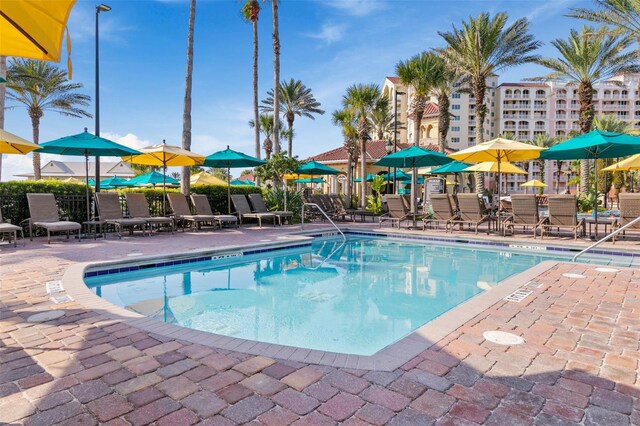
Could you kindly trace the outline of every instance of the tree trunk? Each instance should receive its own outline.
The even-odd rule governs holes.
[[[352,206],[351,201],[352,195],[352,191],[353,171],[352,169],[353,163],[350,155],[348,156],[347,169],[347,181],[346,196],[347,204],[350,208]]]
[[[562,175],[561,171],[562,169],[562,161],[558,160],[556,161],[557,175],[555,187],[555,193],[558,194],[559,192],[560,179]]]
[[[252,21],[253,35],[253,93],[254,97],[253,102],[254,109],[255,151],[255,157],[261,159],[260,134],[259,100],[258,87],[258,21],[256,15],[256,19]]]
[[[36,152],[33,152],[33,159],[34,176],[34,180],[38,180],[41,179],[41,165],[40,154]],[[35,144],[39,144],[39,131],[40,117],[36,115],[31,116],[33,135],[33,141]]]
[[[182,148],[190,151],[192,138],[191,129],[192,86],[193,62],[193,50],[194,28],[196,5],[196,0],[191,0],[188,27],[187,61],[186,74],[185,94],[184,98],[183,115]],[[183,167],[181,175],[181,192],[187,196],[190,191],[190,167]]]
[[[366,138],[361,138],[361,183],[360,206],[364,209],[366,205]]]
[[[486,89],[486,80],[482,77],[473,79],[473,90],[475,98],[476,112],[475,111],[476,125],[476,144],[484,143],[484,120],[486,116],[487,110],[484,100]],[[483,194],[485,189],[484,180],[484,175],[480,172],[475,172],[475,181],[476,193]]]
[[[578,88],[578,94],[580,105],[580,115],[578,123],[582,134],[588,133],[591,129],[595,113],[593,103],[593,88],[591,84],[586,82],[581,82]],[[580,160],[580,194],[588,194],[590,186],[589,172],[590,174],[589,160]]]
[[[545,160],[538,159],[538,163],[540,171],[540,178],[541,182],[546,183],[546,164]],[[540,191],[541,195],[544,191],[544,188],[540,188]]]
[[[448,134],[450,123],[449,104],[450,106],[449,98],[447,94],[443,92],[439,94],[438,98],[439,116],[439,123],[438,133],[439,135],[438,142],[439,152],[444,153],[447,146],[446,138]]]
[[[424,114],[424,109],[423,107],[425,103],[419,101],[415,104],[419,106],[415,109],[414,134],[414,146],[419,147],[421,121]],[[412,169],[411,182],[410,206],[412,214],[417,212],[416,206],[417,178],[417,169]]]
[[[0,129],[4,129],[4,114],[5,104],[6,88],[6,84],[2,83],[4,84],[0,84]],[[6,79],[6,56],[0,56],[0,78]],[[2,179],[2,154],[0,154],[0,182]]]
[[[273,135],[274,153],[276,154],[281,151],[279,126],[279,113],[280,79],[280,45],[278,25],[278,0],[271,0],[272,5],[273,25],[273,40],[274,62],[274,87],[273,91],[274,95],[273,114],[274,121],[273,130]]]
[[[289,115],[288,113],[287,117],[288,133],[288,154],[289,158],[293,158],[292,150],[293,130],[294,118],[295,118],[293,114]]]

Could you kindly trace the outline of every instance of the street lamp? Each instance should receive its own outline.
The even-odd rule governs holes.
[[[386,144],[385,145],[385,150],[387,154],[388,155],[394,152],[394,144],[391,140],[387,140]],[[387,167],[387,175],[386,190],[387,195],[391,192],[389,187],[390,183],[390,167]],[[394,174],[394,182],[395,180],[395,172]]]
[[[95,108],[95,135],[100,137],[100,122],[99,99],[99,16],[100,12],[108,12],[112,8],[104,4],[101,4],[96,7],[95,34]],[[95,156],[95,191],[100,192],[100,156]]]
[[[394,135],[393,148],[393,152],[396,152],[397,150],[398,115],[398,95],[405,95],[405,92],[401,92],[396,90],[394,96]],[[396,180],[397,168],[394,167],[393,188],[393,193],[397,192],[396,191]]]

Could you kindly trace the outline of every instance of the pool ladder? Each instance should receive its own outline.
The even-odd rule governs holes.
[[[306,203],[306,202],[302,204],[302,210],[301,214],[302,220],[301,226],[304,227],[305,210],[305,206],[315,207],[333,226],[342,237],[343,241],[343,244],[346,240],[346,238],[344,234],[340,229],[334,222],[327,214],[318,204],[314,203]]]
[[[604,242],[610,239],[621,232],[625,230],[629,227],[635,224],[640,222],[640,217],[635,218],[635,219],[614,231],[604,237],[578,253],[572,258],[572,262],[575,262],[578,257],[582,255]]]

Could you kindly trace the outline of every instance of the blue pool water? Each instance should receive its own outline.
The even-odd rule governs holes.
[[[371,355],[408,334],[438,316],[514,274],[521,272],[545,260],[560,258],[533,251],[524,253],[418,242],[350,236],[345,244],[339,239],[316,240],[310,245],[256,254],[96,276],[86,277],[84,282],[99,295],[115,304],[163,321],[195,329],[246,339],[313,349],[362,355]]]

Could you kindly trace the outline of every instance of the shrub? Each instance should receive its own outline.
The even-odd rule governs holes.
[[[226,214],[228,210],[227,207],[228,203],[227,194],[227,186],[217,185],[204,185],[200,186],[191,187],[191,192],[197,194],[202,194],[207,195],[213,211],[217,211]],[[261,193],[261,189],[258,187],[247,185],[231,185],[230,189],[231,195],[240,194],[246,195],[253,193]]]
[[[268,209],[274,211],[278,210],[282,211],[286,210],[294,213],[294,221],[299,220],[300,216],[303,199],[302,198],[302,191],[298,191],[288,188],[287,189],[287,204],[285,210],[284,201],[284,189],[277,188],[279,189],[265,189],[263,192],[263,196]]]

